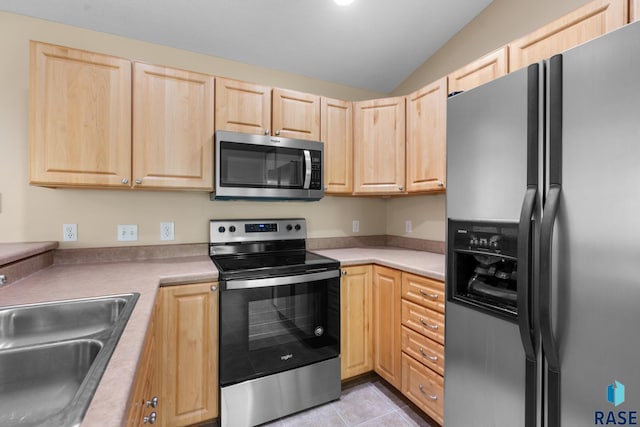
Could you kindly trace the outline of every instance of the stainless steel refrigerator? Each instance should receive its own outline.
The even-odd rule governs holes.
[[[447,238],[445,370],[444,420],[447,427],[484,426],[560,427],[640,424],[640,218],[640,23],[632,24],[566,52],[466,92],[448,98],[447,145]]]

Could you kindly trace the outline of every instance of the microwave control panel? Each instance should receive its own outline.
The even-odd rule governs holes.
[[[322,189],[322,152],[318,151],[311,151],[311,176],[310,189],[318,190]]]

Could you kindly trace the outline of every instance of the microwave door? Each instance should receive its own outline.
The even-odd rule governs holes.
[[[312,169],[311,154],[309,150],[304,150],[304,159],[305,171],[303,189],[309,189],[311,181]]]

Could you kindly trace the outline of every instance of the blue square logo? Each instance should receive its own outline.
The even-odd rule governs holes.
[[[612,404],[617,407],[625,401],[625,386],[621,383],[616,380],[612,384],[608,385],[607,396],[607,400]]]

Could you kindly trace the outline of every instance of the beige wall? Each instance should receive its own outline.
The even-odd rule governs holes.
[[[413,73],[392,92],[393,95],[405,95],[431,82],[516,39],[521,37],[577,8],[586,4],[591,0],[493,0],[493,2]]]
[[[174,221],[176,239],[173,243],[195,243],[208,241],[208,219],[231,217],[277,217],[298,216],[307,218],[311,237],[351,236],[352,219],[360,219],[360,235],[383,234],[386,226],[386,207],[385,200],[327,197],[319,202],[304,203],[300,202],[261,203],[237,202],[210,202],[208,193],[56,189],[28,186],[28,41],[32,39],[159,64],[177,67],[340,98],[353,100],[379,97],[379,94],[221,59],[12,14],[0,12],[0,158],[0,242],[61,240],[63,223],[78,223],[79,240],[75,243],[63,243],[60,247],[86,247],[161,244],[159,237],[159,222]],[[117,224],[139,224],[139,241],[134,243],[117,242]]]
[[[440,241],[445,241],[445,217],[445,196],[443,194],[423,196],[406,197],[389,200],[386,207],[387,216],[386,221],[386,234],[391,235]],[[413,230],[409,233],[406,232],[405,221],[411,221]]]

